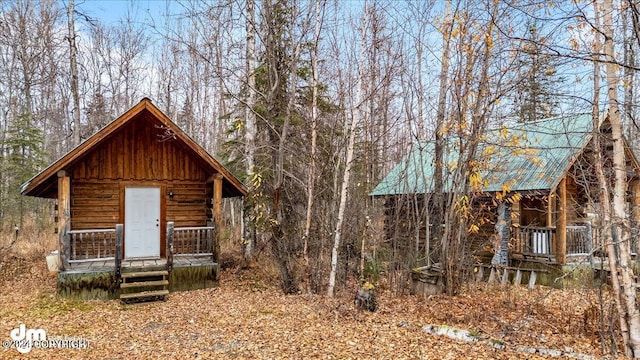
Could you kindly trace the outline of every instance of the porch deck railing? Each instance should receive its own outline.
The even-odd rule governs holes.
[[[182,227],[180,228],[174,228],[173,241],[173,255],[212,255],[214,250],[214,227]]]
[[[582,225],[567,226],[567,255],[586,255],[591,254],[593,247],[593,234],[591,224],[587,223],[588,224]]]
[[[167,259],[167,266],[170,271],[173,268],[174,256],[189,255],[202,255],[212,257],[213,261],[217,261],[217,257],[215,243],[215,227],[211,226],[199,227],[189,227],[175,228],[173,222],[167,222],[167,249],[166,253]]]
[[[68,262],[80,262],[90,260],[111,260],[115,258],[116,240],[116,228],[110,229],[73,230],[68,231],[66,235],[68,238]]]
[[[512,237],[512,251],[516,253],[528,255],[556,255],[556,235],[557,229],[553,227],[537,227],[523,226],[513,228]],[[576,255],[585,255],[590,254],[593,248],[593,236],[590,224],[583,225],[572,225],[566,227],[567,256]]]
[[[513,250],[515,253],[526,254],[549,255],[555,253],[553,246],[555,242],[555,228],[543,227],[536,227],[522,226],[522,227],[513,227]]]
[[[67,230],[62,234],[63,239],[61,257],[63,268],[67,268],[69,264],[100,260],[113,260],[117,263],[123,260],[123,224],[118,224],[115,228],[107,229]],[[173,222],[167,222],[167,258],[172,262],[174,255],[179,256],[195,255],[212,256],[215,260],[215,226],[173,228]]]

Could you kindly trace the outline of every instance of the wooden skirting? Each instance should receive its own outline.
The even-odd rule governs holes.
[[[70,269],[59,272],[57,278],[58,292],[60,296],[81,299],[118,299],[120,295],[120,277],[116,275],[116,269],[115,260],[106,260],[84,261],[70,264]],[[217,274],[219,270],[218,264],[213,261],[209,253],[208,255],[178,255],[174,257],[173,267],[168,276],[168,291],[181,291],[208,288],[217,286]],[[124,277],[128,273],[142,271],[167,271],[167,259],[124,259],[122,263],[122,273]]]

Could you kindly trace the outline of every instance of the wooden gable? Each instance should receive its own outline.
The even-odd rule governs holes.
[[[219,174],[223,176],[223,197],[244,196],[247,191],[240,181],[182,131],[145,97],[135,106],[58,160],[23,185],[22,195],[55,198],[57,194],[57,172],[63,170],[72,175],[73,181],[100,181],[104,180],[123,181],[172,181],[179,180],[204,182]]]
[[[100,146],[87,151],[85,155],[74,162],[72,175],[73,179],[98,180],[108,179],[113,180],[138,180],[145,181],[184,180],[205,181],[210,169],[201,161],[181,142],[173,135],[167,135],[164,125],[147,112],[142,112],[115,133],[105,138]]]

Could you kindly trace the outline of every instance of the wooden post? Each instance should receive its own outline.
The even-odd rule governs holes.
[[[559,201],[560,199],[558,221],[556,229],[557,247],[556,259],[558,263],[562,265],[566,263],[566,250],[567,220],[567,200],[566,181],[566,177],[562,179],[559,185]]]
[[[70,229],[70,213],[71,215],[70,206],[70,178],[64,170],[62,170],[57,173],[58,179],[58,221],[57,225],[59,240],[59,254],[60,252],[62,270],[69,268],[69,255],[70,251],[69,246],[69,237],[67,233]]]
[[[556,213],[557,207],[557,197],[554,190],[549,194],[547,204],[547,214],[546,227],[551,229],[555,227],[556,225],[554,221],[558,218]],[[557,239],[554,234],[553,230],[549,230],[549,236],[548,241],[549,247],[547,250],[550,255],[556,252],[557,246]],[[534,233],[529,235],[534,236]]]
[[[173,265],[173,251],[174,229],[174,222],[170,221],[168,223],[167,221],[166,231],[166,235],[167,247],[166,251],[167,263],[167,270],[171,272]]]
[[[116,224],[116,233],[115,256],[115,267],[116,277],[119,281],[121,275],[121,271],[123,254],[123,224]]]
[[[496,274],[496,268],[493,266],[492,266],[488,281],[490,284],[495,282]]]
[[[476,276],[476,282],[480,282],[483,280],[484,274],[484,268],[481,264],[479,265],[478,266],[478,270]]]
[[[71,250],[70,243],[71,235],[69,234],[70,228],[70,223],[67,223],[63,229],[63,232],[61,236],[62,242],[62,247],[60,253],[62,269],[70,269],[69,261],[71,258],[70,248]]]
[[[528,286],[529,289],[533,289],[535,286],[537,278],[537,276],[536,272],[532,270],[530,273],[530,276]]]
[[[219,258],[220,246],[221,235],[222,227],[222,193],[223,177],[221,174],[217,174],[214,179],[213,184],[213,199],[212,203],[213,207],[213,212],[212,210],[216,231],[215,236],[215,240],[213,246],[213,256],[214,262],[217,262]]]
[[[501,285],[506,285],[508,281],[509,274],[509,270],[505,268],[504,267],[501,281]]]
[[[519,269],[517,269],[516,274],[514,278],[513,283],[515,285],[520,285],[522,281],[522,271]]]
[[[206,247],[205,252],[213,252],[215,228],[213,230],[209,229],[207,229],[205,233],[206,239]],[[212,228],[210,227],[214,227],[213,223],[210,221],[207,222],[207,227]]]

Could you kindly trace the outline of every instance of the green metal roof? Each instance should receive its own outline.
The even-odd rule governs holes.
[[[514,191],[543,190],[551,189],[558,183],[573,161],[591,138],[593,127],[591,114],[582,114],[571,116],[551,118],[529,123],[525,123],[488,131],[480,143],[477,159],[481,165],[482,190],[489,192],[501,191],[505,188]],[[390,172],[371,192],[370,196],[394,195],[433,192],[434,163],[434,141],[419,144],[393,168]],[[460,144],[460,137],[450,137],[446,139],[444,168],[445,192],[450,191],[451,183],[449,173],[456,165]]]

